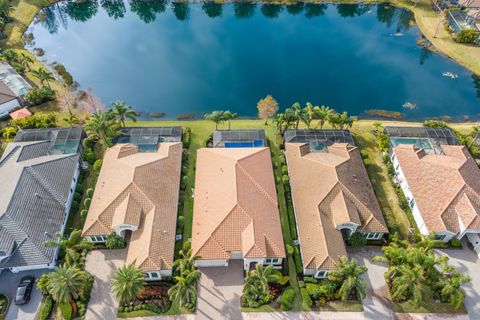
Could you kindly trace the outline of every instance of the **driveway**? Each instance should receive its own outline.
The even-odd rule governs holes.
[[[42,294],[37,289],[35,283],[31,296],[30,302],[25,305],[18,306],[14,304],[14,300],[18,283],[19,283],[22,277],[29,275],[33,275],[36,279],[40,278],[42,274],[50,272],[52,271],[48,269],[20,272],[16,274],[5,269],[0,276],[0,292],[6,295],[9,299],[9,308],[6,316],[6,320],[14,320],[18,319],[27,320],[34,320],[42,298]]]
[[[449,256],[449,264],[455,267],[461,272],[470,276],[472,281],[465,285],[464,286],[466,296],[465,301],[465,305],[470,319],[480,319],[480,262],[477,256],[476,252],[467,248],[465,241],[463,249],[447,249],[435,250],[437,254]]]
[[[357,248],[347,247],[349,257],[357,259],[358,263],[367,267],[368,271],[364,275],[368,286],[367,295],[363,302],[364,304],[364,319],[394,319],[394,313],[390,308],[390,304],[385,297],[388,296],[388,291],[384,277],[384,273],[388,270],[384,264],[374,263],[371,261],[374,256],[383,255],[380,247],[372,246],[364,246],[366,247]]]
[[[125,249],[119,249],[115,250],[94,250],[88,253],[86,261],[86,271],[90,273],[94,278],[94,282],[86,315],[86,320],[116,319],[118,303],[111,293],[110,287],[111,279],[115,270],[124,265],[126,260],[127,250]]]
[[[198,292],[198,297],[197,310],[195,319],[209,319],[213,320],[222,319],[228,319],[235,320],[243,318],[240,312],[240,298],[242,294],[243,282],[243,260],[237,261],[231,260],[228,267],[210,267],[198,268],[202,273],[199,283]]]

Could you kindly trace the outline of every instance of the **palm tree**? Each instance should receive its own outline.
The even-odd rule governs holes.
[[[126,267],[126,265],[118,269],[114,274],[112,278],[111,284],[111,288],[117,299],[121,303],[128,302],[137,297],[140,291],[144,288],[146,284],[144,276],[142,270],[132,264]]]
[[[250,271],[245,279],[245,284],[243,289],[243,293],[248,303],[251,307],[255,307],[260,305],[265,299],[269,293],[269,282],[278,282],[280,278],[274,271],[273,266],[269,265],[266,268],[259,264],[257,264],[254,270]]]
[[[325,123],[325,122],[329,120],[331,114],[334,113],[334,110],[326,106],[323,106],[319,107],[315,107],[315,110],[316,116],[319,120],[320,129],[322,129]]]
[[[59,252],[60,258],[64,256],[65,260],[66,266],[73,266],[79,262],[82,253],[90,250],[93,248],[93,244],[85,239],[81,236],[82,230],[80,229],[74,229],[70,234],[68,238],[58,231],[55,235],[56,239],[52,240],[46,241],[43,245],[48,248],[54,248],[59,247]]]
[[[195,261],[201,257],[197,256],[193,256],[191,246],[189,241],[186,241],[183,246],[182,250],[179,251],[180,258],[176,260],[175,260],[173,265],[180,275],[182,275],[186,273],[184,272],[189,272],[195,270]]]
[[[281,135],[283,135],[284,131],[285,130],[283,130],[286,118],[284,113],[278,113],[275,118],[276,128],[277,132]]]
[[[228,121],[228,130],[230,130],[231,126],[231,120],[234,120],[238,118],[238,114],[227,110],[227,111],[224,112],[224,121]]]
[[[349,260],[346,256],[341,256],[335,264],[335,269],[329,272],[328,279],[341,284],[338,292],[340,296],[341,300],[345,301],[351,297],[353,292],[356,294],[357,299],[361,301],[365,298],[366,294],[367,285],[366,281],[361,275],[367,271],[367,268],[364,266],[358,265],[357,260],[353,259]]]
[[[137,115],[135,111],[131,107],[127,105],[122,101],[116,101],[112,103],[112,114],[119,119],[122,126],[123,127],[125,127],[125,123],[126,117],[134,122],[136,122],[137,118]]]
[[[63,117],[63,120],[71,127],[72,127],[80,123],[80,120],[76,115],[71,112],[70,111],[68,115]]]
[[[90,117],[85,125],[85,129],[88,131],[98,139],[99,139],[104,146],[109,147],[111,146],[111,141],[113,137],[119,134],[118,125],[114,116],[111,111],[106,111],[96,110]]]
[[[55,271],[49,274],[47,287],[48,291],[56,303],[67,303],[77,299],[83,294],[85,284],[88,277],[86,273],[75,266],[69,266],[63,265],[55,268]]]
[[[343,124],[342,123],[341,115],[336,112],[331,112],[333,113],[330,113],[327,119],[327,120],[333,128],[334,129],[341,128]]]
[[[311,124],[314,119],[315,119],[316,115],[316,108],[318,108],[319,107],[314,107],[309,101],[308,103],[307,101],[306,106],[304,109],[302,120],[307,126],[307,129],[310,129]]]
[[[50,87],[49,82],[49,81],[53,81],[55,79],[51,72],[46,71],[44,68],[40,68],[35,70],[34,71],[33,69],[32,74],[40,80],[42,87],[46,81],[47,82],[47,86]]]
[[[297,102],[295,102],[292,106],[290,110],[295,122],[295,129],[298,129],[300,121],[301,121],[304,116],[304,111],[301,107],[301,105]]]
[[[474,143],[475,143],[478,138],[480,134],[480,128],[477,126],[476,126],[472,128],[472,131],[470,135],[474,137],[473,138],[471,142],[469,144],[467,148],[470,149]]]
[[[185,308],[189,304],[194,304],[196,299],[196,286],[201,274],[198,270],[188,271],[181,276],[175,276],[176,284],[169,289],[168,293],[170,301],[176,301],[181,308]]]
[[[441,288],[440,294],[442,301],[446,301],[450,303],[457,309],[458,309],[464,304],[465,296],[464,292],[461,289],[461,285],[472,280],[469,276],[461,274],[458,270],[447,264],[448,258],[442,261],[444,280],[439,283],[439,285],[442,289]]]
[[[215,124],[215,130],[218,130],[218,124],[224,121],[225,121],[225,119],[224,115],[225,111],[214,111],[212,112],[204,115],[204,119],[207,120],[213,121]]]
[[[425,273],[425,269],[420,265],[413,266],[405,264],[398,266],[398,275],[391,281],[392,299],[395,301],[402,301],[411,298],[414,303],[418,306],[421,305],[424,300],[427,293],[431,289],[426,285],[427,279]]]
[[[31,70],[30,68],[30,64],[34,62],[32,58],[30,56],[23,53],[20,53],[19,60],[20,64],[24,67],[29,71]]]

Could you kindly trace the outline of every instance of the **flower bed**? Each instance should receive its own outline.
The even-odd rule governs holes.
[[[160,285],[151,285],[147,286],[139,293],[138,298],[130,302],[119,307],[119,312],[122,313],[143,310],[147,310],[159,314],[167,312],[171,308],[171,303],[168,296],[168,291],[171,286],[170,284],[162,284]]]

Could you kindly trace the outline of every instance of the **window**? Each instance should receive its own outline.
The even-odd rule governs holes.
[[[266,258],[265,261],[265,263],[270,264],[275,264],[279,263],[279,259],[277,258]]]
[[[157,272],[150,272],[151,279],[152,278],[159,278],[159,276]]]
[[[316,277],[319,278],[326,278],[328,274],[328,272],[324,270],[319,270],[321,271],[317,271]]]
[[[409,205],[411,209],[412,208],[415,206],[415,200],[413,198],[409,201]]]
[[[107,236],[103,235],[99,235],[95,236],[90,236],[91,241],[94,242],[105,242],[107,238]]]
[[[444,234],[438,234],[435,236],[435,240],[444,240],[446,237],[446,235]]]
[[[366,239],[371,240],[380,239],[382,235],[382,233],[379,233],[373,232],[371,233],[367,233]]]

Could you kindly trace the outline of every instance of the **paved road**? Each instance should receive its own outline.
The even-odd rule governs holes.
[[[86,261],[86,271],[94,276],[94,283],[86,315],[86,320],[116,319],[118,303],[111,293],[110,286],[111,281],[114,271],[125,264],[127,251],[125,248],[120,250],[94,250],[88,253]]]
[[[14,274],[7,270],[0,275],[0,292],[6,295],[10,301],[10,305],[6,316],[6,320],[15,320],[19,319],[24,320],[34,320],[42,298],[42,294],[37,289],[35,284],[32,292],[30,302],[25,305],[18,306],[13,303],[15,296],[17,286],[21,278],[27,275],[33,275],[37,280],[43,273],[52,272],[48,269],[42,269],[42,270],[19,272],[21,273]]]

